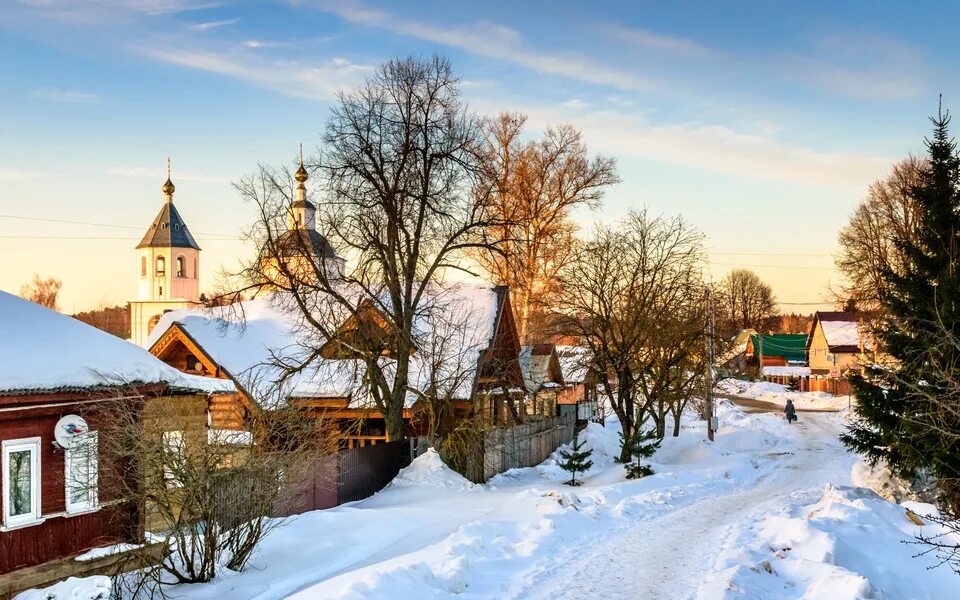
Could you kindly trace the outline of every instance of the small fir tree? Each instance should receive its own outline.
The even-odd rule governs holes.
[[[572,486],[577,486],[581,485],[582,481],[577,481],[577,473],[583,473],[589,469],[594,463],[590,459],[593,450],[588,448],[584,448],[586,442],[579,441],[579,431],[575,435],[569,451],[565,450],[560,450],[560,455],[562,459],[558,465],[563,469],[571,473],[571,479],[565,483]]]
[[[638,422],[632,435],[625,437],[621,434],[621,442],[625,452],[630,458],[625,466],[628,479],[640,478],[653,474],[653,470],[647,465],[641,463],[642,459],[651,457],[659,447],[662,440],[657,438],[655,426],[645,430],[646,414]]]
[[[790,391],[800,391],[800,381],[799,377],[795,376],[791,376],[789,380],[787,386]]]

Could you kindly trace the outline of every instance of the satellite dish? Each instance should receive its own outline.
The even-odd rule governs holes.
[[[57,444],[63,448],[71,448],[77,445],[85,434],[87,434],[90,430],[88,425],[82,417],[75,415],[66,415],[58,420],[55,426],[54,433],[54,437]]]

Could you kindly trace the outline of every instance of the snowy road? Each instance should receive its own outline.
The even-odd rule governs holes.
[[[821,415],[808,415],[796,427],[797,442],[793,453],[772,452],[757,459],[771,463],[773,468],[759,478],[750,489],[705,497],[647,520],[636,521],[616,532],[597,539],[592,543],[573,549],[547,567],[529,574],[516,596],[526,598],[625,598],[682,600],[695,597],[701,585],[709,586],[709,582],[703,582],[704,573],[709,573],[719,548],[738,524],[754,519],[755,515],[777,509],[795,494],[808,494],[814,500],[826,483],[849,483],[849,456],[837,439],[837,425]]]

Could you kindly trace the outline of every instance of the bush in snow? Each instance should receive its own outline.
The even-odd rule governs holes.
[[[639,422],[634,434],[626,437],[621,434],[623,454],[630,458],[625,465],[628,479],[640,478],[653,474],[653,470],[647,465],[641,464],[641,459],[648,458],[652,456],[660,446],[661,441],[657,436],[655,428],[645,429],[646,415]]]
[[[582,482],[576,480],[577,473],[582,473],[586,471],[594,464],[590,458],[592,454],[592,449],[584,449],[585,443],[579,440],[579,432],[576,432],[569,451],[567,450],[560,450],[559,454],[562,459],[558,463],[561,468],[571,473],[571,479],[565,483],[572,486],[579,486]]]

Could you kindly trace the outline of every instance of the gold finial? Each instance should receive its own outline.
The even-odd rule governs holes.
[[[163,184],[162,189],[163,192],[168,198],[172,196],[175,190],[175,187],[171,179],[171,162],[168,156],[168,176],[166,182]]]
[[[304,167],[303,158],[303,153],[302,142],[300,145],[300,164],[298,169],[295,174],[295,178],[301,186],[308,178],[308,174]]]

